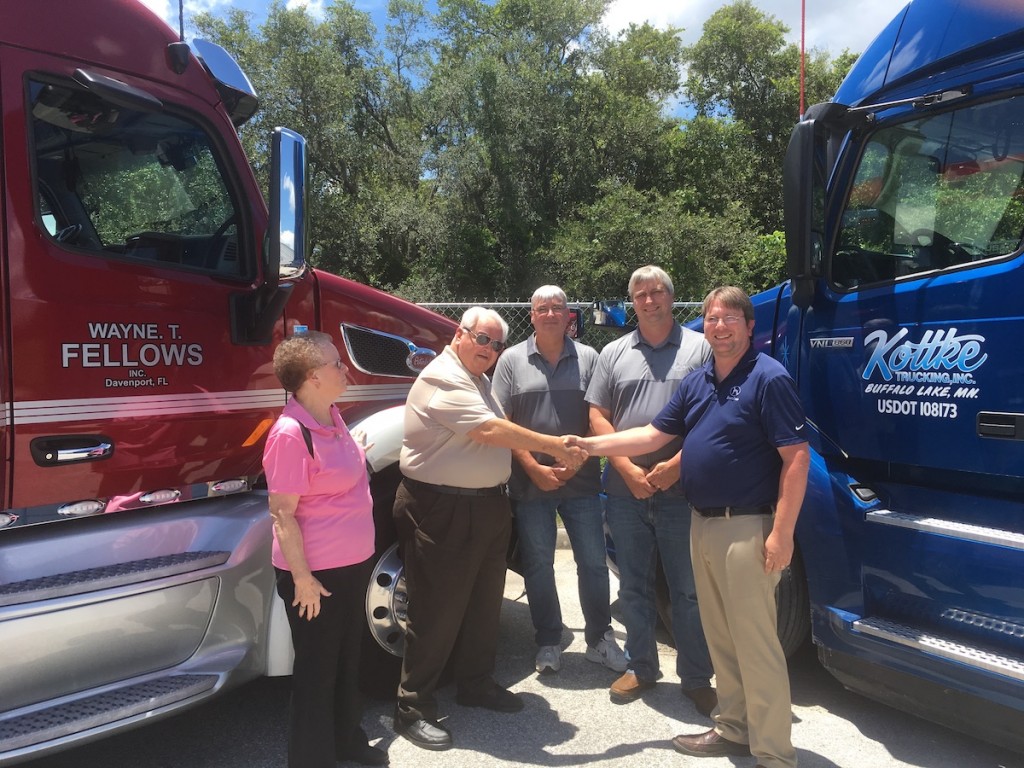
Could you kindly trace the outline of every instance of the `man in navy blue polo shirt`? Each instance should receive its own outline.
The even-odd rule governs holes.
[[[631,455],[651,451],[682,435],[681,482],[692,508],[691,553],[701,617],[715,671],[719,708],[714,714],[715,727],[704,733],[674,737],[673,747],[692,756],[755,755],[759,768],[794,768],[797,756],[791,740],[791,702],[786,659],[777,635],[775,587],[793,555],[794,529],[805,492],[809,462],[804,413],[792,380],[781,363],[752,349],[753,307],[745,292],[732,286],[711,290],[703,303],[704,335],[713,350],[713,360],[687,377],[669,403],[649,425],[610,435],[572,439],[593,454]]]

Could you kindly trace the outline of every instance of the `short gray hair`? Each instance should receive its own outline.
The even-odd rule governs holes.
[[[674,299],[675,295],[673,283],[670,277],[664,270],[659,267],[651,265],[646,265],[635,270],[631,276],[628,285],[628,293],[631,300],[638,285],[656,282],[660,283],[669,293]]]
[[[564,306],[568,304],[565,292],[559,286],[553,285],[545,285],[536,289],[531,298],[531,306],[540,302],[556,300],[561,302]]]
[[[486,318],[497,320],[502,328],[502,337],[501,342],[507,340],[509,332],[509,324],[495,310],[479,306],[474,306],[466,310],[463,314],[460,320],[460,326],[471,330],[475,330],[477,323]]]

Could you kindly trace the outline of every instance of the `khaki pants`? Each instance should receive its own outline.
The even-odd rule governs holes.
[[[798,763],[791,739],[792,712],[787,662],[777,635],[775,588],[780,578],[780,573],[764,574],[763,548],[765,540],[772,527],[772,518],[765,515],[707,518],[693,512],[691,524],[691,554],[701,618],[716,676],[719,710],[714,716],[716,731],[725,738],[738,743],[749,743],[752,753],[765,768],[793,768]]]

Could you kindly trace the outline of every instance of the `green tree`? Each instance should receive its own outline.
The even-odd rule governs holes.
[[[750,0],[735,0],[714,13],[704,25],[701,39],[684,53],[689,67],[685,89],[699,116],[737,123],[747,132],[752,160],[750,182],[737,192],[736,199],[742,201],[757,216],[763,230],[768,233],[781,227],[781,174],[782,162],[793,126],[799,117],[799,49],[784,41],[789,28],[773,17],[756,8]],[[822,52],[813,50],[806,60],[806,91],[809,104],[828,99],[856,58],[846,51],[834,60]]]
[[[255,172],[264,179],[269,158],[267,141],[274,126],[287,124],[307,138],[310,164],[310,209],[312,262],[325,269],[384,287],[398,284],[407,275],[407,261],[416,257],[418,241],[415,232],[428,213],[419,189],[421,142],[417,94],[412,85],[412,68],[423,65],[421,48],[414,36],[424,17],[421,6],[407,0],[392,2],[395,24],[387,31],[388,50],[379,48],[369,16],[346,1],[326,6],[324,20],[316,21],[303,9],[289,10],[275,0],[262,27],[252,30],[250,14],[231,8],[224,19],[201,13],[192,20],[200,34],[227,48],[239,61],[260,96],[261,107],[255,118],[240,131]]]

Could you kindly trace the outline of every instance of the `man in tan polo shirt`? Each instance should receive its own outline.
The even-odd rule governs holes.
[[[452,343],[420,374],[407,399],[400,465],[404,478],[395,498],[394,516],[402,549],[409,602],[406,647],[394,721],[395,731],[423,749],[442,750],[452,747],[451,734],[438,723],[434,692],[446,663],[451,659],[460,705],[510,713],[522,710],[523,701],[492,679],[512,517],[505,486],[510,474],[512,448],[547,453],[575,470],[587,459],[586,451],[565,447],[560,437],[533,432],[506,420],[486,374],[504,348],[509,326],[495,311],[475,306],[464,313]]]

